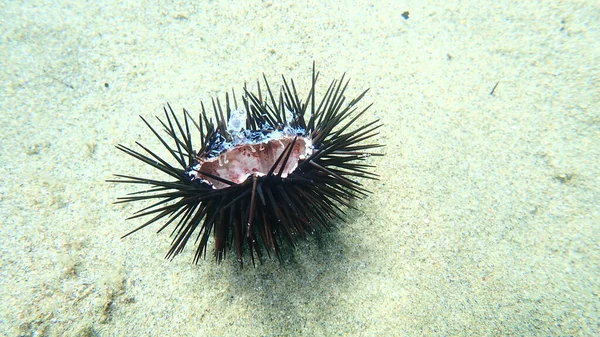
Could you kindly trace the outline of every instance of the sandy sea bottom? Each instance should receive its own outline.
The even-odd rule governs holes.
[[[590,336],[598,333],[599,253],[599,183],[600,125],[598,80],[600,6],[594,1],[563,2],[477,1],[422,2],[417,1],[324,3],[320,2],[179,2],[160,5],[131,2],[8,2],[1,5],[5,20],[0,21],[1,121],[0,250],[0,336],[270,336],[281,335],[452,336]],[[365,104],[373,102],[362,123],[379,118],[384,125],[378,137],[386,156],[369,158],[381,180],[364,182],[373,195],[357,201],[337,231],[312,236],[282,258],[239,269],[232,254],[219,266],[210,257],[193,266],[191,246],[172,262],[162,258],[170,247],[169,228],[157,236],[159,223],[124,240],[119,237],[143,223],[138,219],[125,221],[137,208],[112,202],[136,188],[105,183],[115,173],[165,178],[118,152],[114,145],[140,142],[154,148],[161,147],[137,115],[152,119],[167,101],[179,112],[184,107],[194,114],[232,88],[240,95],[245,82],[252,86],[263,73],[277,86],[281,74],[294,79],[301,96],[308,94],[312,61],[321,72],[320,95],[328,82],[347,72],[350,78],[349,98],[370,87]]]

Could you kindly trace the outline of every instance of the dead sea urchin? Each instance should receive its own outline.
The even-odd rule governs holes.
[[[318,75],[313,67],[311,89],[303,101],[297,93],[294,81],[284,79],[277,98],[264,78],[265,91],[258,85],[256,93],[244,88],[240,106],[234,94],[225,96],[224,105],[218,99],[211,101],[214,118],[210,118],[203,104],[197,120],[185,108],[181,117],[177,117],[169,104],[164,109],[164,117],[157,118],[163,130],[158,130],[142,117],[144,122],[165,148],[167,154],[164,158],[138,142],[139,150],[118,144],[118,149],[165,174],[169,179],[158,179],[117,174],[111,182],[135,184],[149,187],[120,198],[117,203],[151,201],[148,206],[136,212],[131,218],[148,217],[143,224],[130,232],[126,236],[160,220],[162,224],[159,232],[171,225],[173,242],[165,257],[172,258],[181,253],[192,236],[196,246],[194,262],[205,256],[212,234],[214,255],[219,263],[233,246],[239,264],[248,253],[253,263],[256,257],[260,260],[263,250],[279,257],[283,245],[295,246],[297,239],[317,230],[330,228],[336,219],[341,219],[351,200],[366,195],[367,191],[356,178],[376,179],[376,175],[368,171],[373,167],[364,163],[364,158],[377,154],[369,151],[382,145],[365,142],[375,136],[380,125],[377,120],[358,126],[356,122],[370,106],[361,109],[357,106],[368,90],[348,101],[344,95],[349,82],[344,77],[331,83],[323,96],[317,99],[316,86]],[[199,135],[200,145],[196,150],[192,134]]]

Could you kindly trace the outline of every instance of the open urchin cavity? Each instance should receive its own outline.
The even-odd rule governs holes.
[[[369,151],[382,145],[369,142],[380,126],[377,120],[358,125],[357,121],[369,107],[359,108],[359,102],[367,91],[348,101],[344,94],[348,85],[344,77],[331,83],[320,98],[315,91],[318,77],[313,65],[311,88],[304,98],[298,95],[294,81],[284,79],[277,96],[264,78],[265,91],[258,85],[254,93],[245,87],[239,103],[234,93],[226,95],[224,104],[214,98],[210,115],[202,103],[199,115],[196,119],[186,110],[178,117],[167,104],[162,118],[157,117],[160,128],[155,128],[146,119],[142,119],[166,150],[167,155],[162,157],[148,147],[138,143],[140,150],[121,145],[116,146],[119,150],[162,172],[166,180],[117,174],[111,182],[135,184],[148,187],[118,199],[120,203],[146,201],[150,204],[129,218],[147,218],[145,222],[126,236],[158,221],[161,225],[159,232],[171,226],[172,244],[165,257],[172,258],[181,253],[191,238],[196,248],[193,262],[205,257],[211,236],[215,259],[220,262],[229,250],[234,250],[238,261],[242,265],[245,255],[249,255],[253,263],[265,252],[279,257],[283,245],[293,247],[298,239],[318,230],[331,228],[334,222],[343,220],[344,208],[350,207],[350,200],[365,196],[368,192],[358,180],[362,178],[376,179],[372,166],[364,163],[365,158],[377,154]]]

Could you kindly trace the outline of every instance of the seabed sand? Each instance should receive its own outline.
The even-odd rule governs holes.
[[[600,128],[600,45],[600,8],[596,1],[469,1],[348,2],[343,4],[263,2],[176,4],[165,7],[114,2],[46,2],[33,5],[12,1],[2,4],[0,63],[1,75],[1,117],[0,272],[0,336],[170,336],[345,335],[386,336],[459,335],[590,336],[598,333],[599,320]],[[231,256],[218,267],[210,257],[193,266],[191,246],[173,262],[162,259],[170,243],[167,231],[156,236],[157,225],[121,241],[120,236],[141,224],[140,220],[123,221],[137,208],[112,204],[115,198],[136,189],[104,183],[114,173],[161,176],[115,150],[115,144],[139,141],[155,148],[161,147],[137,116],[153,118],[168,100],[175,108],[199,112],[200,102],[252,83],[264,73],[276,85],[281,74],[294,78],[303,95],[308,90],[312,60],[321,72],[321,88],[345,71],[352,78],[349,96],[371,87],[365,103],[375,103],[361,122],[379,118],[385,125],[379,138],[386,156],[371,158],[382,181],[365,183],[374,194],[359,202],[338,231],[311,237],[285,256],[282,265],[275,260],[240,270]]]

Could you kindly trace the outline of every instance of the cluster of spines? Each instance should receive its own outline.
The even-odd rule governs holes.
[[[174,182],[121,175],[114,182],[150,185],[149,189],[133,193],[121,199],[117,202],[132,202],[146,200],[156,200],[151,205],[136,212],[131,218],[151,216],[144,224],[125,235],[126,236],[159,220],[166,219],[159,232],[175,222],[172,233],[173,241],[166,257],[172,258],[180,253],[200,226],[196,240],[197,247],[194,262],[206,255],[209,238],[213,234],[215,258],[221,261],[230,245],[234,245],[238,261],[242,264],[245,243],[253,262],[255,255],[259,257],[263,246],[268,254],[272,251],[279,257],[282,239],[293,247],[297,238],[320,227],[327,229],[344,214],[344,207],[351,207],[350,200],[364,196],[368,191],[352,177],[376,179],[376,175],[368,171],[372,166],[362,163],[362,157],[379,154],[365,151],[381,146],[377,144],[361,144],[377,134],[378,120],[349,131],[351,127],[370,105],[357,113],[356,104],[366,95],[365,91],[345,105],[345,92],[349,82],[343,78],[331,83],[322,99],[317,106],[315,90],[318,76],[313,67],[312,84],[307,98],[303,101],[299,98],[293,79],[289,83],[284,77],[278,102],[265,78],[267,98],[263,100],[260,84],[256,95],[244,88],[243,104],[247,115],[245,128],[254,130],[266,127],[278,129],[285,125],[304,129],[316,149],[312,155],[299,163],[297,169],[285,178],[281,177],[282,169],[276,170],[277,165],[283,168],[289,159],[295,140],[287,146],[272,168],[263,176],[254,175],[243,183],[237,184],[206,172],[198,173],[229,185],[222,189],[214,189],[208,184],[191,180],[185,171],[201,157],[209,154],[217,138],[227,136],[227,124],[232,108],[228,94],[225,98],[225,108],[217,99],[212,101],[216,123],[209,119],[204,104],[197,123],[185,109],[182,124],[168,104],[164,109],[165,119],[157,118],[169,137],[164,137],[142,117],[144,122],[176,161],[176,167],[140,143],[143,153],[119,144],[118,149],[172,177]],[[190,123],[200,132],[200,149],[195,152],[191,134]],[[287,120],[286,111],[292,111],[292,121]],[[233,93],[233,109],[238,109],[237,102]],[[308,110],[310,115],[304,118]]]

